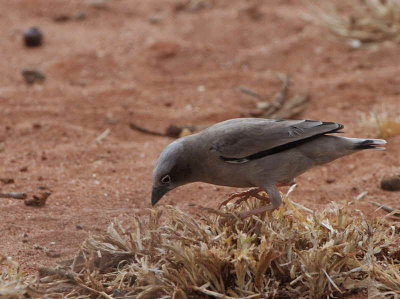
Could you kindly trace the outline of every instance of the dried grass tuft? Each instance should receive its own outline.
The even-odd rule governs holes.
[[[36,296],[39,294],[28,286],[32,283],[32,279],[23,275],[20,271],[18,263],[13,260],[9,257],[0,256],[0,298],[8,299],[21,298],[26,298],[32,296]]]
[[[117,220],[110,224],[105,235],[91,237],[84,242],[81,250],[75,259],[56,269],[42,269],[38,287],[50,297],[81,298],[203,298],[209,296],[215,298],[285,298],[323,298],[347,295],[363,291],[372,296],[392,298],[400,295],[400,223],[389,223],[386,218],[370,221],[359,211],[353,209],[351,202],[341,207],[334,205],[321,212],[311,212],[285,197],[283,208],[271,213],[242,220],[202,214],[197,218],[171,206],[153,210],[146,220],[135,216],[128,224]],[[252,199],[240,205],[230,204],[223,212],[235,214],[264,204],[258,200]]]
[[[375,135],[379,138],[387,138],[400,135],[400,116],[394,117],[387,112],[372,112],[368,114],[363,114],[361,119],[362,123],[374,128],[376,130]]]
[[[396,0],[374,0],[352,1],[325,1],[305,0],[313,13],[321,22],[337,35],[362,42],[375,42],[389,40],[400,40],[400,1]]]

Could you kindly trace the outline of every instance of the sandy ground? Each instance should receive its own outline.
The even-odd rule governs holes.
[[[347,137],[374,137],[374,130],[360,122],[362,114],[383,108],[394,114],[400,114],[400,60],[398,44],[387,43],[353,49],[313,21],[298,0],[259,1],[219,0],[212,7],[193,11],[176,9],[177,1],[165,0],[89,2],[81,1],[16,0],[0,1],[0,178],[14,178],[14,184],[0,184],[1,192],[20,191],[38,195],[45,186],[53,192],[44,208],[26,207],[21,200],[0,199],[0,254],[13,256],[28,271],[34,271],[38,265],[51,265],[74,254],[88,234],[102,232],[114,217],[128,218],[135,214],[145,213],[150,206],[151,171],[159,152],[173,139],[142,134],[129,128],[129,123],[133,121],[147,128],[162,131],[171,124],[207,125],[246,114],[255,107],[257,100],[239,91],[238,86],[246,86],[271,98],[280,87],[276,72],[290,74],[296,91],[310,89],[311,101],[302,118],[336,121],[344,124]],[[355,205],[370,215],[383,215],[368,203],[373,200],[399,207],[399,194],[379,190],[379,180],[384,175],[399,172],[400,136],[389,138],[388,151],[365,151],[308,172],[298,179],[298,187],[291,198],[313,209],[321,209],[332,201],[343,203],[364,191],[369,193]],[[192,209],[189,202],[214,207],[235,189],[193,183],[172,192],[160,203],[177,205],[185,209]],[[45,37],[44,46],[28,50],[22,43],[22,30],[34,25],[41,27]],[[36,68],[44,72],[47,78],[43,84],[27,85],[21,75],[21,69]],[[86,12],[86,19],[55,22],[53,18],[62,15],[75,16],[80,12]],[[112,132],[99,144],[94,141],[107,128]],[[249,14],[247,8],[259,2],[259,15]],[[53,251],[59,258],[50,257],[36,244]]]

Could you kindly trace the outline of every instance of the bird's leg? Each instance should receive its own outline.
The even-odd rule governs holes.
[[[241,212],[239,215],[240,218],[244,219],[250,216],[260,214],[265,212],[274,210],[280,207],[282,200],[280,193],[276,186],[269,186],[265,188],[265,191],[269,194],[271,203],[268,205],[263,206],[249,211]]]
[[[258,198],[258,193],[262,191],[262,189],[257,187],[256,188],[252,188],[248,190],[239,192],[233,193],[224,201],[219,205],[219,209],[220,208],[223,206],[224,206],[232,200],[236,198],[240,198],[236,201],[236,204],[238,204],[246,200],[252,196]]]

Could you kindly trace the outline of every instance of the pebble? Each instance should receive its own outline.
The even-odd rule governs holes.
[[[39,28],[37,27],[29,27],[24,33],[24,40],[25,46],[30,47],[38,47],[42,45],[43,41],[43,34]]]
[[[39,83],[44,81],[46,77],[45,76],[43,73],[35,69],[25,69],[23,70],[22,71],[22,75],[24,79],[27,84],[31,85],[35,83]]]
[[[381,189],[388,191],[400,191],[400,174],[396,174],[398,175],[385,176],[382,178],[381,183],[380,185]]]

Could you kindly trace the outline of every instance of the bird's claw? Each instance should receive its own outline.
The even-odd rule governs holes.
[[[234,202],[236,203],[234,204],[238,204],[246,200],[252,196],[258,198],[258,193],[262,191],[262,189],[260,188],[251,188],[251,189],[244,191],[233,193],[224,201],[219,205],[219,208],[223,207],[221,206],[226,206],[230,201],[236,198],[240,198]]]

